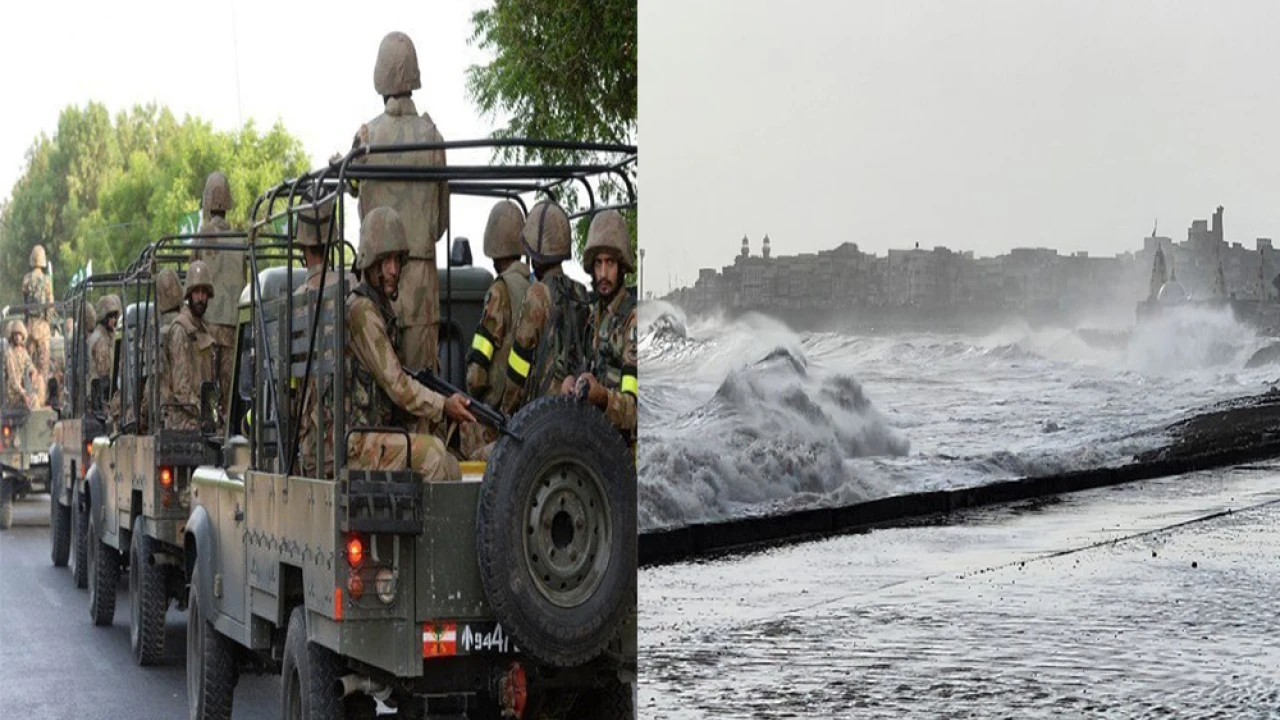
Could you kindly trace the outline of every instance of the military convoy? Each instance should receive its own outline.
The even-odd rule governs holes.
[[[45,402],[43,407],[30,408],[25,404],[11,404],[7,395],[9,362],[0,362],[0,530],[8,530],[13,521],[13,503],[24,499],[33,492],[50,492],[50,445],[58,411],[55,403]],[[0,340],[0,358],[7,358],[9,350],[8,328],[11,320],[19,322],[27,306],[6,307],[0,326],[6,329],[5,337]],[[57,399],[57,380],[52,377],[46,380],[45,387],[34,389],[44,400]],[[51,343],[51,348],[56,354],[61,348],[61,338],[55,338]],[[55,365],[51,376],[59,369]]]

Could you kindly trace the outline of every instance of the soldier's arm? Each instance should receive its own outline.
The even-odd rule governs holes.
[[[629,434],[634,433],[637,427],[638,373],[637,364],[637,331],[635,310],[631,310],[624,327],[624,343],[622,355],[622,376],[619,388],[608,390],[608,399],[605,414],[612,424],[620,430]]]
[[[356,297],[348,308],[348,341],[358,359],[371,373],[393,402],[410,414],[437,422],[443,418],[445,399],[412,378],[404,370],[392,346],[384,324],[372,302],[366,298]]]
[[[445,231],[450,225],[450,190],[447,182],[441,182],[436,185],[438,189],[436,197],[438,205],[437,204],[436,214],[438,225],[436,238],[437,242],[444,236]],[[441,143],[445,141],[438,128],[425,111],[422,116],[430,122],[433,130],[432,135],[432,141]],[[441,149],[435,152],[439,166],[448,166],[446,150]]]
[[[474,396],[483,397],[490,388],[489,370],[495,354],[500,347],[509,330],[506,326],[506,315],[503,311],[509,304],[509,295],[505,283],[499,278],[490,287],[486,294],[482,318],[474,334],[468,357],[467,382],[468,392]]]
[[[197,370],[191,363],[191,341],[185,328],[175,323],[171,325],[166,336],[166,350],[170,361],[167,368],[169,375],[168,388],[172,396],[167,402],[162,399],[162,404],[175,404],[181,406],[180,412],[187,412],[194,416],[199,413],[200,402]]]
[[[93,373],[94,377],[98,377],[110,379],[112,373],[111,364],[111,356],[112,344],[109,336],[102,332],[99,336],[93,346],[92,353]]]
[[[537,344],[542,332],[550,302],[549,294],[545,285],[534,283],[526,293],[520,313],[520,320],[514,328],[515,334],[511,350],[507,360],[507,380],[501,402],[502,410],[509,414],[517,409],[536,355]]]

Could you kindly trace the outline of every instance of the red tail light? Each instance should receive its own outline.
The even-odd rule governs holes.
[[[171,467],[162,467],[160,470],[160,482],[162,486],[167,489],[173,486],[173,472]]]
[[[358,567],[362,563],[364,556],[364,550],[363,543],[358,535],[352,535],[347,539],[346,546],[347,558],[350,566],[354,568]]]
[[[523,668],[518,661],[511,665],[501,682],[501,692],[503,708],[506,713],[513,713],[516,718],[523,718],[527,699],[527,679]]]

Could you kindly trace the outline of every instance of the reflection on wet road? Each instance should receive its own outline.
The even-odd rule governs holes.
[[[658,718],[737,717],[1275,717],[1280,713],[1280,476],[1275,467],[1194,475],[1078,494],[1057,502],[971,512],[947,525],[889,529],[711,563],[656,568],[641,571],[642,716]]]

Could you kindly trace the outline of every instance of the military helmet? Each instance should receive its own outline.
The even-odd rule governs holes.
[[[214,297],[214,292],[212,272],[203,261],[197,260],[191,263],[187,270],[186,284],[183,295],[184,301],[195,290],[201,288],[206,289],[210,298]]]
[[[321,246],[328,240],[330,231],[330,223],[333,218],[336,196],[316,206],[299,211],[296,215],[296,241],[298,245],[309,247]]]
[[[24,338],[28,336],[28,332],[24,322],[20,319],[15,318],[10,320],[7,327],[6,337],[11,338],[16,334],[21,334]]]
[[[489,215],[484,235],[483,250],[485,256],[491,259],[518,257],[522,254],[521,234],[524,223],[523,212],[517,204],[508,200],[503,200],[493,206]]]
[[[415,48],[411,39],[402,32],[394,31],[385,35],[380,44],[374,71],[374,88],[381,96],[392,96],[410,92],[421,87],[419,67]]]
[[[544,201],[534,205],[525,221],[522,239],[526,251],[537,263],[550,264],[562,262],[571,257],[571,235],[569,221],[566,213],[556,202]]]
[[[370,211],[362,220],[356,262],[356,269],[363,272],[387,255],[394,254],[405,255],[410,251],[405,230],[399,215],[392,207],[380,206]]]
[[[177,272],[172,268],[165,268],[156,276],[156,292],[158,311],[162,313],[172,312],[179,309],[183,300],[183,292]]]
[[[626,272],[634,272],[634,263],[632,259],[628,227],[625,219],[619,211],[611,209],[596,214],[591,222],[583,255],[585,268],[590,272],[597,254],[610,250],[616,254],[618,262]]]
[[[216,171],[207,176],[202,198],[202,207],[206,214],[210,214],[214,212],[228,212],[232,206],[232,198],[228,178],[222,172]]]
[[[122,313],[122,308],[120,298],[114,294],[108,294],[98,301],[96,312],[97,320],[101,322],[105,322],[109,315],[114,314],[118,315]]]
[[[47,266],[45,249],[42,245],[38,244],[32,248],[29,259],[30,267],[43,269]]]

